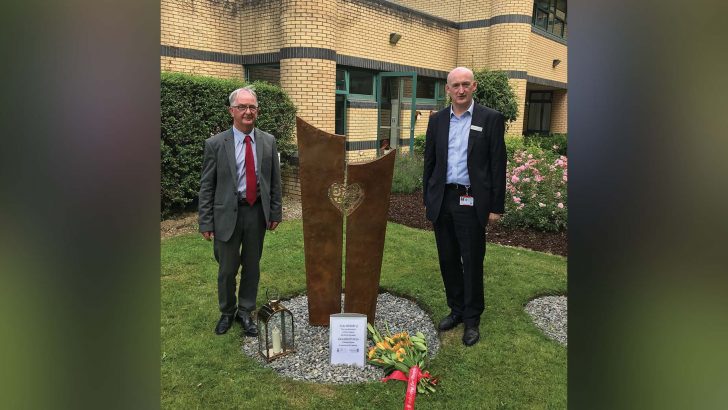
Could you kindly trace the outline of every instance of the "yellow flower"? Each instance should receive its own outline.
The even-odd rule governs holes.
[[[376,350],[372,348],[373,349],[370,349],[368,353],[368,357],[370,360],[375,356]]]

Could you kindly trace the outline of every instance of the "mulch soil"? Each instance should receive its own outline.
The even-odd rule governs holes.
[[[486,241],[503,245],[516,246],[538,251],[567,256],[567,232],[550,233],[527,229],[514,229],[506,228],[498,224],[489,224],[487,228]],[[433,230],[432,223],[426,218],[421,191],[410,194],[391,194],[388,219],[393,222],[415,228],[427,230]]]

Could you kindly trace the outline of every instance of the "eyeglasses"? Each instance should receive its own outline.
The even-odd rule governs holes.
[[[239,111],[246,112],[244,111],[250,110],[251,113],[255,113],[258,109],[258,107],[251,105],[238,105],[236,106],[231,106],[231,108],[233,108]]]

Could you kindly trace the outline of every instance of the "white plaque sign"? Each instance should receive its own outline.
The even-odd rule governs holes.
[[[367,316],[363,314],[353,313],[330,314],[330,364],[352,364],[361,367],[365,365],[367,330]]]

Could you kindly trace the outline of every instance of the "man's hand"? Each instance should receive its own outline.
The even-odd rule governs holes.
[[[489,223],[494,223],[498,222],[501,217],[501,214],[489,213],[488,219]]]
[[[275,230],[279,223],[278,221],[271,221],[268,225],[268,230],[272,230],[271,231]]]
[[[205,240],[210,241],[214,236],[214,232],[210,231],[206,232],[202,232],[202,235]]]

